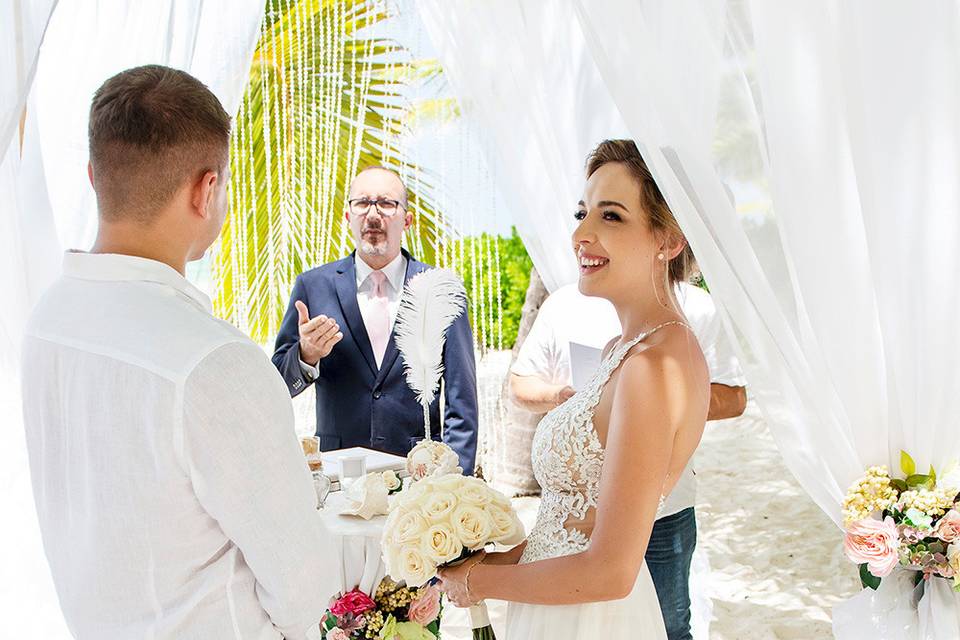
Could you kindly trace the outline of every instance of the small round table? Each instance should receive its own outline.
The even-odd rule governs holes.
[[[381,539],[386,516],[379,516],[366,520],[356,516],[338,514],[348,503],[342,490],[328,494],[323,509],[317,511],[333,541],[333,549],[338,559],[336,565],[339,571],[338,583],[340,592],[344,593],[356,588],[372,596],[385,574],[385,568],[381,553]]]

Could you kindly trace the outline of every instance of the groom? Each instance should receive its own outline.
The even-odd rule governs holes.
[[[29,320],[23,347],[23,410],[33,489],[44,546],[66,623],[75,638],[183,640],[242,638],[301,640],[318,634],[326,596],[334,591],[337,574],[316,511],[316,495],[295,433],[292,409],[284,385],[258,345],[211,313],[210,300],[184,277],[186,262],[200,259],[217,237],[227,212],[230,119],[215,95],[190,74],[167,67],[150,65],[127,70],[109,79],[95,93],[89,116],[90,180],[96,193],[99,226],[92,251],[66,253],[63,276],[45,293]]]
[[[407,208],[407,191],[398,174],[378,165],[362,170],[351,183],[345,215],[353,234],[356,250],[349,256],[298,275],[276,343],[273,362],[283,376],[293,397],[314,383],[316,387],[317,434],[323,451],[362,446],[404,455],[424,436],[423,410],[405,381],[403,360],[396,347],[393,330],[404,285],[412,276],[431,267],[418,261],[400,247],[402,235],[414,218]],[[477,442],[478,414],[476,376],[472,334],[466,314],[461,314],[447,330],[443,359],[443,389],[445,397],[442,438],[457,454],[465,475],[473,474]],[[432,439],[441,440],[439,399],[430,408]]]

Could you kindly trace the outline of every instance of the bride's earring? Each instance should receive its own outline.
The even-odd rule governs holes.
[[[657,257],[659,260],[663,261],[665,257],[663,252],[662,254],[662,252],[658,254]]]

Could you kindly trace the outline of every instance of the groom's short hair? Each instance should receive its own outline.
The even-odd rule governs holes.
[[[201,82],[186,72],[159,65],[147,65],[126,70],[108,79],[94,94],[89,121],[89,143],[94,185],[101,217],[112,222],[129,217],[145,221],[165,206],[186,181],[197,179],[207,171],[223,172],[228,161],[230,118],[215,95]]]

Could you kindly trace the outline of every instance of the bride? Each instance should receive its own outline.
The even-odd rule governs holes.
[[[587,386],[543,418],[534,438],[531,460],[543,493],[537,520],[525,544],[507,552],[475,555],[462,565],[440,571],[442,589],[457,606],[467,606],[488,598],[509,601],[507,639],[666,639],[656,592],[643,558],[659,507],[681,474],[701,439],[709,402],[709,377],[705,360],[673,294],[675,281],[687,278],[693,257],[677,224],[633,141],[612,140],[601,143],[588,157],[585,194],[575,215],[578,225],[572,240],[580,265],[580,292],[612,301],[619,316],[624,334],[606,346],[601,366]]]

